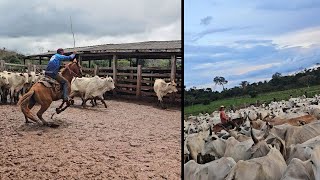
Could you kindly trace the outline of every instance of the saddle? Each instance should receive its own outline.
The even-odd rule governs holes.
[[[62,87],[58,81],[48,76],[45,76],[41,78],[38,82],[43,84],[45,87],[52,88],[56,93],[60,92]]]

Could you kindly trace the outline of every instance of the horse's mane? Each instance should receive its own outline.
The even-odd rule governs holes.
[[[65,67],[61,69],[61,74],[65,72],[67,70],[66,67],[67,66],[73,63],[74,62],[69,62],[69,63],[65,65]]]

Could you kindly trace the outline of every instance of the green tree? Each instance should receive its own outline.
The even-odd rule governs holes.
[[[243,81],[240,83],[240,87],[241,86],[244,91],[249,84],[249,82],[247,81]]]
[[[224,85],[225,84],[227,84],[229,82],[223,77],[216,76],[213,80],[213,81],[216,85],[220,85],[224,88],[222,89],[225,90]]]
[[[312,75],[305,75],[307,76],[300,77],[298,80],[298,81],[300,84],[308,86],[309,89],[311,83],[312,83],[316,80],[316,76]]]

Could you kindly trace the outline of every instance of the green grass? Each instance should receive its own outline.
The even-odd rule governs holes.
[[[184,107],[184,115],[196,115],[200,113],[211,113],[216,110],[222,105],[226,106],[228,110],[233,104],[236,107],[243,106],[245,103],[248,107],[249,104],[256,103],[259,99],[260,103],[264,102],[268,103],[272,101],[275,97],[277,101],[284,100],[288,100],[291,94],[294,97],[302,96],[306,90],[308,97],[313,96],[316,94],[320,94],[320,85],[316,85],[318,86],[312,86],[308,88],[307,87],[303,88],[293,89],[282,91],[272,92],[268,93],[258,94],[258,96],[254,98],[250,98],[249,96],[230,98],[219,100],[213,101],[209,104],[207,105],[199,104],[191,106]]]

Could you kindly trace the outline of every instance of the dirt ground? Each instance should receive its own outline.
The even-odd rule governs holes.
[[[25,124],[23,115],[16,105],[0,105],[0,180],[11,179],[180,179],[181,165],[181,139],[180,132],[181,112],[178,108],[160,109],[151,104],[135,103],[124,101],[108,100],[106,110],[100,102],[99,107],[83,109],[79,107],[72,107],[50,119],[55,109],[59,105],[59,101],[52,104],[50,108],[44,115],[46,120],[57,123],[61,126],[55,129],[34,124]],[[77,100],[76,105],[81,103]]]

